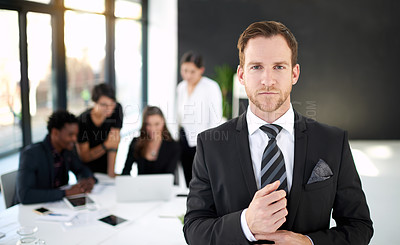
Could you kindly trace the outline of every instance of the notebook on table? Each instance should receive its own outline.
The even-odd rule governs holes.
[[[117,176],[115,181],[116,187],[116,192],[117,202],[127,202],[148,201],[152,201],[169,200],[172,196],[173,182],[174,178],[173,174],[150,174],[148,175],[139,175],[135,177],[129,176]]]

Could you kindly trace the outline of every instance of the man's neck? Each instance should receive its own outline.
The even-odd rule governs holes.
[[[274,122],[284,115],[290,108],[290,102],[288,105],[284,104],[276,110],[275,111],[267,112],[261,110],[253,104],[250,101],[250,109],[254,115],[255,115],[263,120],[268,123],[272,123]]]
[[[50,143],[55,151],[60,154],[62,151],[62,147],[60,147],[57,143],[56,145],[56,140],[54,140],[50,135]]]

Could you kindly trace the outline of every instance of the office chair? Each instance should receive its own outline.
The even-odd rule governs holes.
[[[0,176],[1,182],[1,188],[5,204],[5,208],[8,208],[16,204],[18,204],[14,202],[14,198],[16,191],[16,187],[17,171],[14,171],[7,173]]]

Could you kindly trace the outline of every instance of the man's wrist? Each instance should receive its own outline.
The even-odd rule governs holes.
[[[245,216],[247,209],[247,208],[243,210],[241,214],[241,227],[244,234],[247,240],[251,242],[257,241],[252,233],[249,228],[246,220]]]

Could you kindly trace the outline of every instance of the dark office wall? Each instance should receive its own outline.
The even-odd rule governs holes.
[[[263,20],[278,20],[290,28],[299,42],[299,63],[301,67],[300,81],[294,87],[292,94],[292,103],[299,112],[322,122],[348,130],[351,139],[400,139],[399,121],[400,117],[400,83],[399,79],[400,31],[400,1],[392,0],[337,0],[333,1],[317,0],[178,0],[178,46],[179,58],[186,50],[196,50],[205,57],[206,76],[214,76],[214,66],[226,63],[236,69],[238,63],[237,40],[242,31],[252,22]]]

